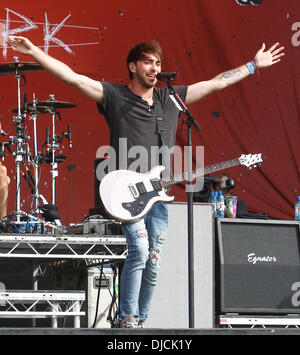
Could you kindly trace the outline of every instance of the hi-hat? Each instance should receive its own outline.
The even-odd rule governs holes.
[[[4,63],[0,64],[0,75],[14,74],[30,72],[38,71],[43,70],[42,66],[40,64],[32,62],[12,62],[10,63]]]
[[[32,104],[28,104],[27,108],[26,113],[31,114],[40,114],[49,113],[50,111],[48,107],[36,105],[35,108]],[[21,110],[21,114],[24,114],[25,112],[24,108],[22,106]],[[14,113],[18,113],[18,109],[15,109],[11,111]]]

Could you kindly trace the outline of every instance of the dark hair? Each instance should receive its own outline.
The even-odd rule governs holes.
[[[162,63],[163,55],[161,45],[156,41],[147,41],[149,42],[145,42],[138,44],[131,49],[127,57],[127,67],[129,71],[129,75],[131,80],[133,76],[133,75],[129,68],[129,63],[135,63],[135,65],[138,60],[142,60],[145,59],[147,53],[151,53],[157,56],[160,60]]]

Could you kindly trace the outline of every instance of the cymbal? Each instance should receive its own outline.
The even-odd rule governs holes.
[[[27,72],[31,72],[43,70],[42,66],[40,64],[32,62],[12,62],[10,63],[4,63],[0,64],[0,75],[14,74],[22,72],[22,73]]]
[[[76,105],[71,103],[54,100],[49,100],[45,101],[39,101],[37,105],[38,106],[53,108],[72,108],[76,107]]]
[[[34,107],[33,103],[28,103],[27,109],[27,113],[37,114],[44,113],[48,113],[52,111],[56,111],[56,109],[67,108],[71,108],[76,107],[76,105],[71,103],[53,100],[50,100],[46,101],[38,102]],[[12,110],[13,113],[18,113],[18,109],[13,109],[15,110]],[[21,113],[24,113],[24,110],[22,106],[21,111]]]

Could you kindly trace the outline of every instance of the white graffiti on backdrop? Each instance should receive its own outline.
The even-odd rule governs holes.
[[[8,44],[7,42],[8,36],[21,34],[37,28],[41,25],[43,26],[44,38],[43,37],[44,44],[43,48],[46,53],[48,53],[50,47],[61,47],[69,53],[72,54],[74,53],[70,47],[73,46],[92,45],[99,44],[99,42],[82,43],[72,44],[66,44],[60,39],[54,36],[64,27],[70,27],[79,29],[96,30],[100,29],[95,27],[90,27],[70,25],[66,25],[65,23],[71,16],[71,14],[67,15],[61,22],[57,24],[53,24],[49,23],[47,13],[45,13],[45,22],[43,23],[33,21],[28,18],[24,15],[16,12],[10,9],[6,8],[6,18],[2,20],[0,18],[0,24],[2,23],[2,39],[3,57],[6,58],[7,56]],[[12,23],[21,23],[20,27],[12,28]],[[12,16],[18,18],[18,20],[12,20]],[[51,42],[55,43],[55,45],[50,45]]]
[[[294,47],[296,47],[300,46],[300,22],[296,22],[292,24],[292,31],[294,31],[296,32],[292,35],[291,42]]]
[[[249,255],[248,253],[247,260],[248,262],[253,264],[253,265],[259,262],[275,263],[277,260],[275,256],[256,256],[255,253],[250,253]]]

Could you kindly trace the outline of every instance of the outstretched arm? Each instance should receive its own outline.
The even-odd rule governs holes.
[[[275,43],[269,50],[265,51],[265,45],[264,43],[256,54],[253,61],[232,70],[227,71],[218,75],[211,80],[199,82],[192,85],[188,86],[186,101],[187,105],[197,101],[201,99],[207,95],[213,92],[221,90],[240,81],[250,75],[250,69],[252,73],[257,69],[261,69],[272,65],[280,61],[280,58],[285,54],[281,51],[285,48],[283,47],[278,48],[279,43]]]
[[[12,49],[22,54],[28,55],[35,59],[45,69],[58,78],[77,89],[85,95],[98,102],[103,104],[103,88],[100,82],[92,79],[83,75],[78,74],[74,72],[71,68],[62,62],[50,56],[33,44],[26,38],[21,36],[9,36],[9,43],[12,47]]]
[[[7,169],[6,167],[2,165],[2,161],[0,159],[0,218],[2,218],[7,215],[8,195],[9,190],[8,186],[10,182],[10,178],[7,174]],[[0,130],[1,128],[1,122],[0,124]]]
[[[0,218],[5,217],[3,216],[7,215],[8,195],[8,186],[10,182],[10,178],[7,174],[7,168],[0,163]]]

